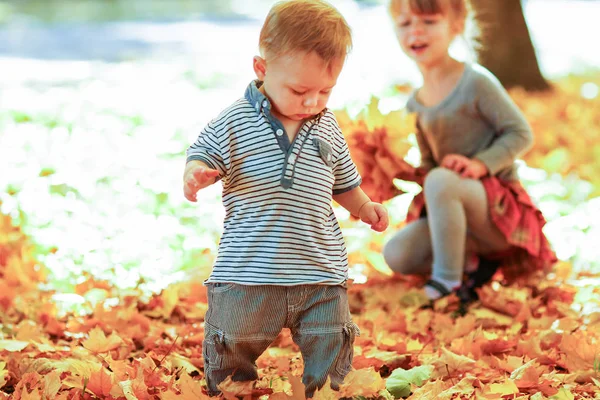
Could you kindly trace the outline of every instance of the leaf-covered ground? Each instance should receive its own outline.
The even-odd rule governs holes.
[[[420,310],[424,300],[417,281],[373,275],[366,283],[350,287],[351,312],[362,331],[355,344],[354,368],[339,394],[326,389],[316,395],[317,399],[407,397],[414,399],[569,399],[600,398],[600,277],[581,273],[573,283],[566,282],[571,276],[570,264],[560,263],[551,277],[504,286],[497,282],[482,289],[480,302],[470,308],[466,316],[457,315],[455,298],[439,304],[435,310]],[[200,281],[184,282],[170,286],[159,294],[147,298],[141,290],[118,290],[108,282],[90,278],[77,285],[73,297],[88,309],[87,313],[65,313],[61,303],[70,301],[69,296],[38,290],[35,285],[44,278],[44,270],[31,255],[31,246],[27,238],[5,215],[0,220],[0,314],[3,320],[0,347],[0,398],[27,399],[203,399],[202,362],[203,316],[207,308],[205,290]],[[231,398],[240,395],[246,398],[302,399],[302,359],[288,332],[284,331],[258,362],[262,379],[255,383],[224,383],[223,390]]]
[[[186,141],[180,134],[146,146],[150,155],[156,146],[163,154],[141,172],[136,159],[120,165],[118,151],[144,133],[146,121],[99,113],[95,108],[70,124],[19,112],[1,116],[3,157],[15,157],[23,147],[40,156],[37,162],[15,163],[14,174],[0,202],[0,288],[0,398],[29,399],[203,399],[202,345],[206,295],[201,282],[212,261],[218,230],[209,224],[204,231],[197,231],[198,211],[174,201],[163,185],[180,165],[172,167]],[[462,317],[453,298],[438,304],[435,310],[422,310],[423,298],[418,280],[390,276],[379,254],[386,236],[374,235],[338,210],[349,245],[354,282],[350,289],[351,311],[362,332],[355,344],[354,370],[339,394],[326,389],[316,394],[320,399],[409,397],[413,399],[600,399],[600,277],[597,266],[600,174],[598,170],[600,118],[597,75],[558,81],[555,92],[535,95],[512,92],[536,131],[536,148],[528,154],[523,174],[527,186],[549,220],[547,231],[562,260],[550,275],[504,285],[501,277],[481,290],[481,299]],[[382,116],[373,103],[367,111],[352,119],[338,112],[341,121],[370,193],[386,198],[407,191],[386,203],[392,212],[393,229],[401,226],[406,203],[419,187],[400,181],[392,182],[392,172],[415,162],[410,117],[400,112]],[[227,397],[303,399],[300,378],[303,360],[285,330],[258,362],[261,381],[249,384],[227,382],[222,386]],[[113,142],[86,143],[89,152],[116,149],[112,163],[89,165],[75,131],[94,126],[100,134],[112,124],[118,129],[131,125],[130,134]],[[174,234],[166,246],[187,256],[159,261],[172,264],[147,274],[140,273],[132,285],[123,284],[141,265],[125,266],[121,260],[157,254],[152,232],[160,239]],[[121,201],[93,203],[92,199],[110,200],[112,191],[134,195],[136,215],[118,213]],[[102,253],[102,232],[115,233],[133,253]],[[60,145],[75,150],[69,164],[54,162],[52,150]],[[128,239],[127,228],[141,223],[146,236]],[[149,283],[153,275],[173,283],[155,291]],[[68,167],[87,170],[86,176],[76,175]],[[33,205],[43,201],[47,211],[36,210]],[[201,217],[213,212],[215,208],[201,211]],[[26,226],[36,242],[23,232]],[[183,267],[173,271],[175,260]]]

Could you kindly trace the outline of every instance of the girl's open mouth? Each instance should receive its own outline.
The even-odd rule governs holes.
[[[424,51],[428,46],[427,44],[415,44],[410,46],[411,50],[416,53],[420,53]]]

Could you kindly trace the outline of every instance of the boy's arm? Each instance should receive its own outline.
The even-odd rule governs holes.
[[[341,194],[333,195],[333,199],[339,204],[343,207],[350,212],[350,214],[357,218],[359,218],[361,207],[370,202],[370,199],[359,186],[355,188]]]
[[[205,163],[199,160],[192,160],[187,162],[184,171],[183,179],[184,183],[183,187],[184,195],[189,201],[196,202],[197,200],[197,192],[206,187],[215,183],[219,175],[219,171],[212,169]]]
[[[333,196],[333,199],[346,209],[354,216],[358,218],[365,223],[369,224],[373,230],[380,232],[384,231],[387,227],[389,222],[388,218],[387,211],[381,204],[371,201],[367,195],[363,191],[359,186],[351,190]]]

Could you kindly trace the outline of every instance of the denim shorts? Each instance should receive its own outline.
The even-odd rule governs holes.
[[[263,285],[255,286],[228,283],[208,283],[208,310],[205,317],[205,335],[203,343],[204,370],[210,395],[219,395],[218,385],[231,374],[234,381],[254,380],[258,378],[255,361],[275,339],[283,328],[289,328],[293,339],[300,349],[304,363],[303,381],[307,398],[311,397],[317,389],[321,388],[330,376],[332,388],[337,389],[351,369],[354,339],[359,333],[358,327],[352,322],[348,304],[346,286],[316,285],[284,286]]]

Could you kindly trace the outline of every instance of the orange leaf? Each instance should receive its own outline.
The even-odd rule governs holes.
[[[113,386],[113,382],[112,375],[106,372],[105,368],[100,368],[99,370],[92,373],[88,381],[86,389],[88,389],[97,396],[102,398],[109,395]]]

